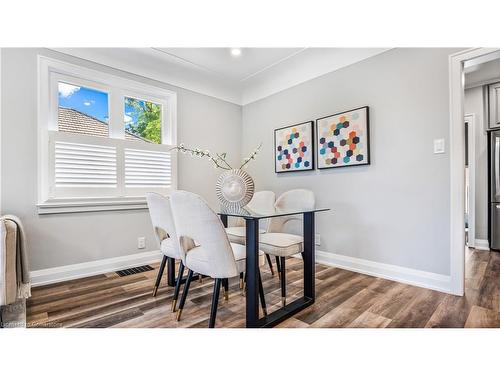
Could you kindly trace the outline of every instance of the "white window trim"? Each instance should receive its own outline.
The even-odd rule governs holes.
[[[59,104],[52,101],[56,98],[53,91],[55,82],[51,77],[60,74],[66,76],[71,76],[74,81],[88,86],[87,82],[91,81],[90,87],[103,91],[103,87],[110,86],[120,89],[120,95],[160,103],[168,108],[162,108],[162,143],[168,142],[174,146],[177,142],[177,94],[172,91],[138,82],[100,71],[76,65],[39,55],[38,60],[38,155],[38,201],[37,205],[39,214],[120,210],[143,209],[147,208],[145,197],[68,198],[49,198],[49,130],[57,130],[57,119],[51,118],[53,113],[50,109]],[[110,138],[124,138],[124,125],[118,129],[110,126]],[[116,99],[114,104],[111,94],[108,98],[110,110],[110,125],[113,106],[123,106],[123,102]],[[177,175],[177,159],[173,153],[172,158],[173,175]],[[173,179],[172,189],[177,189],[177,178]],[[122,123],[122,120],[114,123]]]

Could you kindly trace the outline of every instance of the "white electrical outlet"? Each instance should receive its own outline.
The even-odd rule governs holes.
[[[321,234],[317,233],[315,235],[315,245],[320,246],[321,242],[320,235]]]
[[[445,140],[443,139],[434,139],[434,153],[437,154],[445,153]]]
[[[145,237],[138,237],[137,241],[137,245],[138,249],[144,249],[146,246],[146,241]]]

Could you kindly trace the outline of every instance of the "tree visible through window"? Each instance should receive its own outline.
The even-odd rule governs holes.
[[[140,137],[153,143],[160,144],[162,143],[162,137],[161,130],[162,126],[161,121],[162,113],[161,115],[162,106],[148,101],[125,97],[125,131]]]
[[[176,143],[176,93],[165,89],[104,72],[39,56],[38,77],[40,110],[38,148],[40,184],[39,189],[39,213],[73,212],[113,209],[130,209],[130,202],[141,202],[146,192],[155,192],[166,195],[177,188],[177,174],[176,155],[170,151]]]

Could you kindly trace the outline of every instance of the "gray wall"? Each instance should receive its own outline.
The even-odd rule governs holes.
[[[257,189],[271,189],[279,193],[291,188],[312,188],[320,206],[330,207],[332,211],[318,215],[317,231],[321,236],[320,250],[420,270],[450,275],[449,222],[449,153],[433,155],[433,138],[444,138],[449,145],[448,56],[456,51],[451,49],[395,49],[307,82],[243,107],[243,127],[242,152],[246,155],[260,140],[264,142],[263,151],[249,169],[255,180]],[[274,174],[273,151],[273,129],[309,120],[365,105],[370,106],[371,148],[372,165],[328,170],[279,174]]]
[[[37,197],[37,111],[36,104],[37,82],[37,53],[123,76],[176,91],[178,95],[178,141],[190,145],[226,152],[234,158],[239,158],[241,137],[241,107],[233,104],[182,89],[93,64],[47,50],[46,49],[2,49],[2,120],[1,159],[2,163],[1,188],[3,213],[17,214],[24,222],[28,233],[31,267],[35,270],[132,254],[157,249],[147,210],[114,212],[63,214],[39,216],[36,209]],[[199,193],[212,204],[217,204],[214,188],[218,174],[207,161],[191,159],[184,155],[179,155],[179,188]],[[137,250],[138,236],[147,236],[147,249]]]
[[[483,90],[483,86],[477,87],[465,90],[464,103],[464,114],[474,114],[475,120],[475,196],[475,235],[476,239],[487,240],[488,236],[487,219],[488,221],[488,185],[488,166],[487,139],[484,109]]]
[[[319,205],[331,207],[332,211],[318,216],[317,232],[321,234],[320,250],[442,274],[449,274],[449,154],[433,155],[432,144],[434,138],[445,138],[448,147],[449,112],[448,107],[448,55],[456,51],[449,49],[396,49],[307,82],[243,107],[174,87],[102,67],[102,70],[174,90],[178,93],[178,141],[215,150],[227,151],[229,155],[246,155],[261,141],[265,142],[263,151],[248,169],[256,181],[256,189],[271,189],[279,193],[295,187],[312,188],[316,194]],[[91,213],[39,216],[36,211],[37,188],[36,57],[38,53],[96,68],[96,65],[43,49],[4,49],[2,65],[2,164],[1,187],[3,211],[19,215],[26,223],[31,251],[31,263],[34,270],[136,253],[137,236],[147,236],[147,251],[157,249],[146,211]],[[309,120],[364,105],[370,105],[372,165],[359,167],[275,175],[272,146],[274,128]],[[179,188],[201,193],[211,204],[216,205],[214,186],[218,173],[206,162],[179,156]]]

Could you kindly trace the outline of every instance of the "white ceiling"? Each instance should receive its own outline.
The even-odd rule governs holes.
[[[154,48],[157,50],[204,69],[209,73],[217,74],[226,79],[233,80],[239,82],[249,79],[256,74],[302,51],[304,48],[241,48],[241,55],[237,56],[233,56],[230,52],[231,48]]]
[[[164,82],[241,105],[245,105],[314,78],[384,52],[388,48],[242,48],[241,56],[233,56],[228,48],[174,48],[157,47],[153,48],[62,48],[57,51]]]

